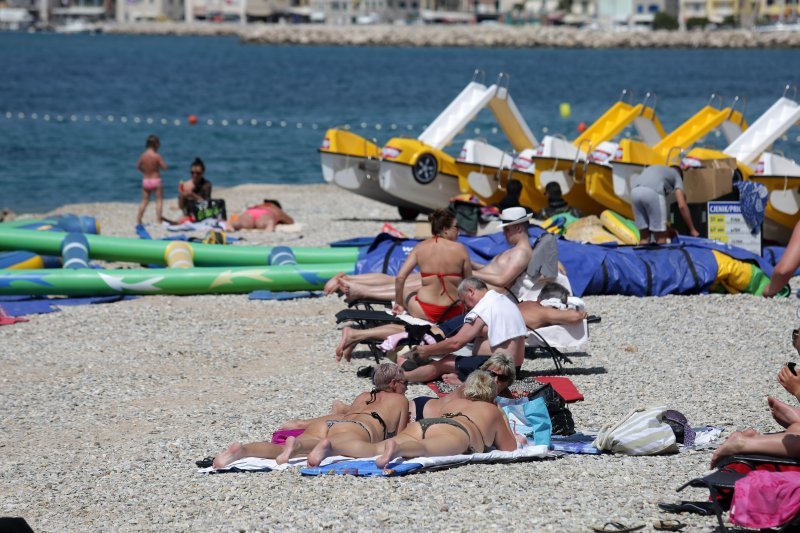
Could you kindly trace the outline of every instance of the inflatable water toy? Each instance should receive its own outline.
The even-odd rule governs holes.
[[[640,233],[634,222],[610,210],[604,210],[601,214],[600,219],[604,228],[619,239],[623,244],[632,245],[638,245],[640,241]]]
[[[66,232],[81,233],[100,234],[100,224],[94,217],[85,215],[80,216],[68,214],[51,218],[43,219],[25,219],[0,222],[0,227],[21,229],[62,231]]]
[[[43,256],[29,252],[21,251],[12,251],[10,252],[0,252],[0,269],[13,269],[18,270],[52,268],[61,268],[61,259],[53,256]]]
[[[162,265],[166,264],[165,252],[170,241],[148,240],[91,235],[86,235],[91,258],[96,259]],[[194,257],[194,264],[198,266],[266,266],[273,247],[249,246],[225,246],[197,243],[189,243]],[[62,241],[65,235],[58,232],[11,229],[0,225],[0,250],[22,250],[45,255],[60,255]],[[291,249],[298,264],[354,263],[358,255],[358,248],[308,248],[299,247]]]
[[[116,270],[86,269],[0,270],[0,295],[58,295],[73,296],[88,295],[93,296],[127,294],[136,295],[181,295],[246,293],[256,290],[293,291],[321,289],[327,280],[340,272],[352,273],[355,263],[332,263],[317,265],[274,266],[257,268],[245,267],[168,268],[164,269],[120,269]]]

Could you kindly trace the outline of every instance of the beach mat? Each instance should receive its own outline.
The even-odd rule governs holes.
[[[551,435],[551,449],[562,453],[571,454],[585,454],[596,455],[608,453],[595,447],[593,443],[597,435],[593,433],[576,433],[569,436]],[[703,427],[693,428],[695,432],[695,444],[692,446],[684,446],[679,443],[679,452],[704,449],[715,446],[713,444],[720,436],[724,430],[723,428],[714,426],[705,426]]]
[[[33,296],[9,296],[0,296],[0,303],[8,314],[12,316],[19,316],[35,314],[44,314],[59,311],[58,306],[72,306],[93,304],[112,303],[117,301],[135,299],[139,297],[135,296],[125,295],[118,295],[94,297],[56,298]]]
[[[375,457],[354,459],[340,456],[328,457],[319,467],[308,467],[305,458],[291,459],[288,464],[279,465],[272,459],[246,458],[234,462],[222,469],[216,469],[212,467],[200,468],[197,473],[209,474],[222,473],[231,471],[246,472],[284,470],[291,468],[300,468],[300,474],[308,476],[333,475],[353,475],[361,477],[394,477],[410,474],[451,468],[468,464],[508,463],[557,458],[563,454],[548,451],[547,446],[530,444],[512,452],[493,451],[468,455],[459,455],[405,459],[399,458],[389,463],[388,469],[378,469],[374,463]]]
[[[572,403],[584,400],[584,397],[578,390],[569,378],[563,377],[538,376],[531,378],[525,378],[516,381],[508,388],[516,399],[525,396],[533,389],[539,385],[550,384],[557,393],[563,398],[566,403]],[[455,390],[456,386],[449,385],[441,381],[435,381],[427,384],[439,397],[444,396]]]
[[[249,292],[248,299],[253,300],[277,300],[279,301],[306,298],[315,298],[323,296],[323,291],[298,291],[294,292],[282,291],[258,290],[250,293]]]

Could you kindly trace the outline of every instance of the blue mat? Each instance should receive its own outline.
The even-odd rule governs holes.
[[[402,476],[422,468],[422,465],[418,463],[389,463],[385,469],[378,468],[375,464],[374,460],[353,460],[351,461],[343,461],[320,467],[314,467],[302,468],[298,471],[303,475],[310,476],[333,475],[351,475],[361,477],[385,477]]]
[[[552,435],[550,448],[555,451],[572,454],[587,454],[598,455],[604,453],[592,444],[597,435],[588,435],[580,433],[576,433],[569,436]]]
[[[31,296],[26,296],[0,296],[0,303],[7,313],[12,316],[20,316],[34,314],[44,314],[59,311],[58,306],[70,306],[107,303],[138,298],[137,296],[119,295],[96,297],[64,298],[54,298]]]
[[[275,292],[268,290],[258,290],[250,293],[248,297],[251,300],[288,300],[306,298],[315,298],[323,295],[323,291],[308,291],[286,292]]]

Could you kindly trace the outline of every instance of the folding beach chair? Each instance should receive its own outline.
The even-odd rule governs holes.
[[[579,323],[566,325],[547,326],[534,330],[530,330],[526,342],[526,357],[536,358],[541,357],[551,357],[559,374],[563,373],[563,363],[573,364],[572,360],[564,353],[565,351],[574,352],[581,350],[588,340],[588,323],[600,322],[600,317],[591,316]]]

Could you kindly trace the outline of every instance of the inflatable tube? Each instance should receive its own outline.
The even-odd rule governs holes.
[[[340,272],[353,273],[354,263],[333,263],[329,264],[263,267],[158,269],[144,269],[140,270],[124,269],[113,270],[91,269],[0,270],[0,295],[36,295],[97,296],[127,294],[136,295],[180,295],[248,293],[256,290],[293,291],[321,289],[327,280]]]
[[[165,253],[165,259],[169,268],[190,268],[194,267],[192,249],[186,241],[171,241],[167,246]]]
[[[45,268],[43,257],[29,252],[16,251],[14,252],[8,252],[0,253],[0,269],[40,269]]]
[[[100,234],[100,225],[94,217],[85,215],[81,216],[68,214],[46,219],[37,219],[15,220],[0,223],[0,227],[35,230],[42,231],[61,231],[75,233],[79,233]]]
[[[573,241],[594,244],[605,244],[612,243],[621,244],[621,240],[604,229],[598,217],[592,215],[582,218],[572,223],[563,236],[567,239]]]
[[[87,235],[91,259],[165,265],[165,250],[170,241],[149,240],[91,235]],[[190,243],[194,258],[195,265],[212,267],[231,266],[265,266],[274,247],[248,246],[221,246],[213,244]],[[0,250],[24,250],[40,254],[51,255],[60,255],[61,242],[64,237],[63,233],[12,229],[0,226]],[[354,263],[358,256],[358,248],[298,248],[291,248],[298,264]]]
[[[63,268],[68,269],[74,269],[89,268],[89,246],[85,236],[80,233],[70,233],[62,240],[62,245],[61,254],[63,258]]]
[[[606,209],[601,213],[600,218],[603,227],[619,239],[623,244],[632,245],[638,245],[640,241],[640,233],[634,222],[611,210]]]
[[[275,246],[272,250],[268,258],[268,265],[296,265],[297,261],[291,248],[283,246]]]

